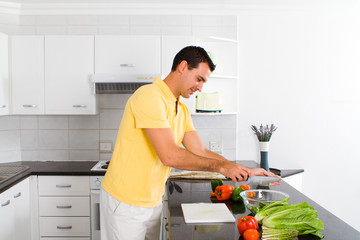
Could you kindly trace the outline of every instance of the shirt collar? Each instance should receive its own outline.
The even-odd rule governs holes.
[[[155,77],[155,79],[153,83],[154,84],[159,87],[166,97],[170,103],[175,103],[177,99],[176,98],[171,91],[167,85],[161,78],[157,77]]]

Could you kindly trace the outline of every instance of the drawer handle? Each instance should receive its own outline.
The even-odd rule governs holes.
[[[71,185],[56,185],[56,188],[71,188]]]
[[[4,207],[10,204],[10,200],[7,200],[5,203],[1,204],[1,207]]]
[[[73,207],[70,205],[66,206],[56,206],[56,208],[61,209],[68,209]]]
[[[70,229],[72,229],[72,226],[57,226],[57,229],[65,230]]]
[[[34,104],[26,104],[24,105],[23,106],[23,107],[28,108],[35,108],[38,106]]]
[[[120,64],[120,67],[135,67],[135,65],[133,64]]]
[[[14,194],[14,198],[17,198],[21,196],[21,192],[18,192],[15,196]]]
[[[80,104],[78,105],[73,105],[74,108],[86,108],[87,106],[88,105]]]
[[[6,105],[0,105],[0,108],[6,108]]]

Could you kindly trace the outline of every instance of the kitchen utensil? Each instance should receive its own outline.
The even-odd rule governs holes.
[[[283,179],[277,177],[259,176],[250,176],[252,177],[248,177],[247,182],[246,180],[247,184],[252,185],[264,185],[281,181]]]
[[[240,193],[241,198],[242,197],[247,208],[254,213],[256,213],[259,209],[259,204],[261,203],[266,205],[271,203],[273,202],[280,201],[287,197],[289,197],[289,195],[283,192],[279,191],[263,189],[257,189],[255,190],[247,190]]]
[[[234,217],[224,203],[182,203],[181,206],[183,212],[184,218],[186,223],[206,223],[227,222],[236,222]]]

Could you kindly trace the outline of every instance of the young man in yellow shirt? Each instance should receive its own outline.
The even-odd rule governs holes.
[[[185,170],[209,171],[218,172],[230,178],[235,182],[245,180],[248,176],[259,175],[275,176],[260,168],[248,168],[227,160],[223,157],[207,149],[194,128],[191,117],[187,108],[180,100],[180,96],[188,98],[197,91],[201,91],[203,85],[208,79],[215,66],[204,49],[200,47],[189,46],[183,49],[175,56],[170,74],[163,80],[157,77],[153,83],[141,87],[130,97],[126,105],[109,167],[102,182],[100,205],[101,221],[101,232],[102,240],[112,240],[123,239],[130,240],[159,239],[160,233],[160,219],[165,183],[172,167]],[[182,143],[185,148],[180,147]]]

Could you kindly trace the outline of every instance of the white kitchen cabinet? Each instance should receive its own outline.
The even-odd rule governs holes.
[[[0,196],[0,239],[13,240],[31,240],[30,206],[29,177],[4,192]]]
[[[8,115],[9,113],[9,91],[10,93],[9,84],[8,63],[8,37],[6,34],[0,33],[0,115]]]
[[[11,70],[12,114],[44,114],[45,111],[44,96],[44,36],[22,36],[11,36]]]
[[[137,35],[125,36],[104,35],[102,36],[95,36],[95,73],[127,74],[134,74],[152,77],[155,76],[160,76],[160,36],[141,36]]]
[[[39,213],[40,235],[41,239],[60,239],[57,237],[62,237],[68,239],[67,237],[81,237],[80,239],[90,239],[90,201],[89,178],[88,176],[38,176],[39,196]]]
[[[91,76],[94,72],[94,36],[45,36],[45,114],[97,114],[96,100],[94,90],[94,85],[91,81]]]

